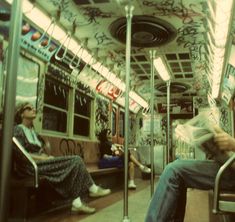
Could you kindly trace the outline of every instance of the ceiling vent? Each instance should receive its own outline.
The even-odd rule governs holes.
[[[132,32],[131,36],[132,46],[137,47],[141,47],[145,48],[152,47],[156,47],[161,46],[173,40],[176,36],[176,30],[172,25],[165,21],[155,17],[149,16],[133,16],[132,23]],[[113,37],[122,43],[126,44],[126,19],[127,18],[123,17],[114,21],[110,26],[110,32]]]
[[[172,82],[170,85],[170,92],[173,93],[183,93],[189,89],[189,86],[185,84],[176,82]],[[155,88],[159,91],[163,93],[166,93],[167,92],[167,88],[166,83],[161,83],[163,84],[160,84]]]

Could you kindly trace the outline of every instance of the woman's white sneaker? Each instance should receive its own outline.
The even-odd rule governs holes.
[[[71,212],[75,213],[86,214],[91,214],[95,213],[96,209],[88,206],[84,204],[83,204],[79,207],[72,206]]]
[[[128,186],[129,189],[136,189],[137,186],[135,185],[134,181],[129,181]]]
[[[111,191],[110,189],[106,189],[99,187],[97,188],[99,189],[95,192],[90,192],[89,195],[91,197],[100,197],[108,195],[112,192]]]
[[[140,169],[143,173],[151,173],[151,169],[143,165],[142,166],[141,164]]]

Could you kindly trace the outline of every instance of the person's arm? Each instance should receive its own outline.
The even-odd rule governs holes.
[[[217,145],[220,150],[227,151],[231,151],[235,152],[235,138],[234,138],[222,130],[220,127],[216,126],[214,128],[216,133],[214,137],[214,141]]]
[[[30,153],[30,155],[36,162],[39,161],[43,161],[51,159],[55,158],[52,156],[50,156],[44,153],[39,154],[35,153]]]
[[[17,139],[24,148],[26,145],[26,140],[25,135],[22,128],[17,125],[14,127],[14,132],[13,136],[17,138]]]
[[[117,147],[115,144],[112,144],[112,148],[111,149],[115,156],[121,156],[124,154],[124,150],[121,148],[122,147],[118,145]]]
[[[49,140],[48,141],[47,137],[41,138],[43,137],[38,134],[36,134],[39,140],[42,144],[42,148],[41,152],[45,153],[49,155],[51,152],[51,146]]]

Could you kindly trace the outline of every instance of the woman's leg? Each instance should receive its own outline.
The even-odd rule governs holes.
[[[137,160],[133,154],[130,154],[130,159],[136,166],[140,167],[142,164]]]
[[[56,157],[47,161],[43,161],[38,163],[39,171],[39,175],[43,176],[48,180],[58,193],[60,193],[64,197],[70,199],[74,199],[80,196],[81,197],[88,192],[89,188],[94,182],[91,177],[82,159],[78,156],[67,156],[63,157]]]
[[[135,166],[133,162],[131,160],[129,163],[129,179],[134,181],[135,177]]]
[[[177,205],[181,200],[181,208],[184,209],[186,202],[186,192],[188,187],[202,189],[209,189],[213,188],[215,176],[219,168],[219,165],[213,161],[186,160],[177,160],[167,165],[164,171],[161,176],[155,192],[153,196],[150,204],[148,210],[145,221],[148,222],[167,222],[174,221],[178,215],[172,209],[177,209]],[[183,219],[184,215],[184,210],[182,215],[179,216]]]
[[[135,164],[131,161],[129,161],[129,179],[128,188],[131,189],[136,189],[136,186],[134,182],[135,176]]]
[[[151,173],[151,169],[145,166],[138,161],[133,154],[130,154],[129,159],[130,157],[130,159],[135,165],[139,167],[142,172],[147,173]]]
[[[57,192],[61,194],[64,197],[70,199],[75,199],[78,197],[82,197],[90,191],[91,196],[96,196],[94,197],[103,196],[109,194],[111,190],[107,189],[105,190],[101,188],[96,186],[83,161],[80,156],[68,156],[64,157],[57,157],[53,159],[46,161],[40,162],[38,163],[39,171],[39,175],[43,176],[50,182]]]

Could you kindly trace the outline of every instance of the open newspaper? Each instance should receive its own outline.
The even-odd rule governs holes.
[[[225,152],[220,150],[216,145],[213,138],[216,132],[215,131],[213,127],[214,123],[213,122],[209,117],[208,113],[205,112],[198,115],[193,118],[187,122],[183,124],[178,124],[176,128],[175,127],[175,132],[176,138],[194,147],[198,147],[203,151],[205,152],[207,157],[209,158],[213,158],[214,159],[222,164],[229,158],[232,153],[233,152]],[[233,167],[234,169],[235,167],[235,163]]]

